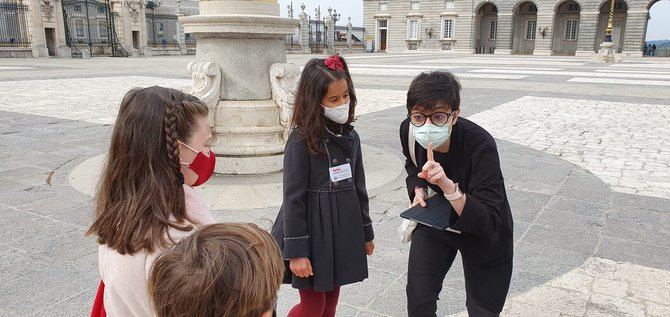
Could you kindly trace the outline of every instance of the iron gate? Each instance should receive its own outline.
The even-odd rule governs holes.
[[[309,46],[312,54],[319,54],[325,52],[327,47],[327,37],[328,31],[326,26],[325,21],[317,20],[311,20],[309,24],[309,30],[308,28],[309,38]]]
[[[63,0],[62,4],[67,46],[71,47],[71,56],[74,58],[83,58],[82,49],[88,47],[90,53],[90,57],[101,56],[128,57],[128,52],[124,50],[120,44],[115,31],[114,22],[115,14],[110,10],[109,0]]]
[[[28,35],[27,28],[28,14],[29,10],[28,6],[11,1],[4,0],[0,2],[0,47],[11,47],[30,46],[30,41]]]
[[[154,9],[150,12],[146,11],[146,22],[148,34],[148,45],[151,47],[179,47],[178,33],[177,30],[178,17],[176,14],[164,13],[156,13]]]

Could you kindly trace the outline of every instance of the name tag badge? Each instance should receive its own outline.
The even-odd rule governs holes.
[[[329,168],[330,178],[332,182],[335,182],[348,179],[352,177],[352,172],[351,167],[349,163],[346,163],[341,165]]]

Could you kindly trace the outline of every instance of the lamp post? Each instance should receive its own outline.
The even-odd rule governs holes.
[[[152,25],[153,39],[152,44],[155,45],[156,43],[156,34],[155,15],[155,8],[159,7],[161,5],[160,4],[151,0],[146,3],[146,8],[152,10]]]
[[[600,45],[600,49],[596,57],[596,61],[602,63],[614,63],[615,61],[613,48],[614,44],[612,40],[613,20],[614,16],[615,0],[610,0],[610,9],[606,31],[606,36],[604,42]]]
[[[342,15],[337,13],[336,8],[333,12],[332,17],[333,15],[333,21],[334,37],[334,41],[339,41],[339,39],[337,35],[336,24],[340,19],[341,16]]]
[[[615,0],[610,0],[610,9],[607,26],[606,29],[606,33],[605,42],[612,42],[613,19],[614,17]]]
[[[291,1],[289,5],[287,5],[287,9],[288,15],[292,20],[294,17],[293,6],[293,2]],[[295,32],[289,36],[291,36],[291,41],[290,43],[292,47],[294,44],[294,38]]]

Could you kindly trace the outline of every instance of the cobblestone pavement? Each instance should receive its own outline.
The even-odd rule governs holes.
[[[585,168],[599,177],[615,191],[670,199],[670,149],[664,146],[670,143],[670,102],[666,105],[659,105],[558,98],[524,97],[479,113],[470,118],[487,129],[495,137],[531,147],[554,155]]]
[[[370,280],[344,288],[338,316],[404,316],[408,245],[398,243],[395,231],[400,222],[398,215],[407,205],[397,132],[398,124],[407,115],[404,106],[405,91],[413,75],[425,69],[449,69],[462,77],[462,113],[486,127],[498,140],[502,166],[515,221],[515,265],[510,293],[503,316],[670,316],[670,208],[667,158],[670,93],[662,87],[669,83],[670,59],[632,59],[610,66],[593,64],[588,59],[555,57],[449,56],[434,54],[372,55],[351,56],[350,61],[359,96],[357,128],[364,144],[367,164],[387,156],[371,188],[371,210],[377,234],[377,253],[370,258]],[[53,316],[82,316],[88,313],[98,280],[96,241],[82,235],[91,221],[91,177],[77,180],[77,170],[95,172],[94,158],[104,154],[120,97],[131,87],[158,84],[180,88],[188,83],[184,68],[190,57],[135,59],[0,59],[0,215],[4,220],[0,226],[0,316],[48,315]],[[225,193],[203,190],[218,220],[255,222],[268,229],[277,213],[276,204],[244,204],[221,200]],[[445,280],[437,315],[464,315],[465,292],[459,257]],[[212,186],[233,187],[279,180],[280,174],[255,178],[215,177]],[[279,311],[282,316],[298,298],[295,291],[285,286],[280,293]],[[264,196],[277,198],[275,187],[260,189]],[[310,56],[289,56],[289,60],[302,65]]]

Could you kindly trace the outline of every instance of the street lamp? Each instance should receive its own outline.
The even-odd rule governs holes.
[[[610,0],[610,9],[607,26],[606,29],[606,35],[605,42],[612,42],[613,19],[614,17],[615,0]]]
[[[613,63],[615,62],[613,46],[614,48],[614,44],[612,41],[612,37],[613,23],[615,3],[616,0],[610,0],[610,9],[606,31],[606,36],[604,42],[600,45],[600,49],[597,56],[596,61],[602,63]]]
[[[155,8],[159,7],[160,3],[151,0],[146,3],[145,7],[148,9],[152,10],[152,21],[153,39],[152,44],[156,46],[156,33],[155,14]]]
[[[334,41],[339,41],[339,39],[337,35],[336,24],[340,19],[341,15],[337,13],[336,8],[333,12],[332,17],[333,15],[333,19],[334,25],[333,23],[334,33]]]

